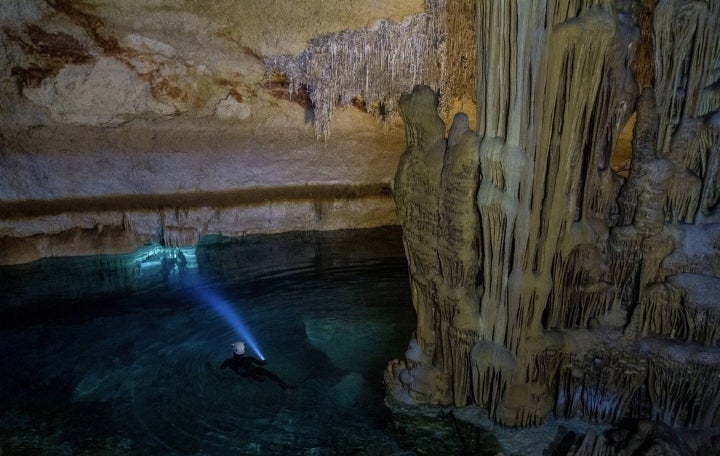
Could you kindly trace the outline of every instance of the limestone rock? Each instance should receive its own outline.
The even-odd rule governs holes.
[[[137,74],[129,70],[126,66],[114,59],[102,58],[92,65],[69,65],[60,70],[55,78],[47,80],[38,88],[28,88],[23,91],[24,95],[38,105],[48,108],[54,120],[64,123],[85,125],[112,126],[122,123],[133,117],[170,115],[174,112],[174,108],[154,100],[151,94],[151,87],[139,78]]]

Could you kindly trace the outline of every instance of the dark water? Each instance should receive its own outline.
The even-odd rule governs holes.
[[[256,236],[233,242],[207,243],[195,249],[182,249],[185,266],[178,259],[178,250],[148,247],[134,254],[44,260],[27,265],[0,268],[0,373],[0,447],[3,454],[178,454],[201,455],[250,454],[454,454],[460,449],[453,423],[393,415],[383,402],[382,375],[388,360],[402,356],[415,323],[399,232],[395,228],[349,232]],[[218,368],[238,335],[195,291],[200,287],[225,298],[244,319],[267,358],[267,368],[298,388],[285,391],[272,381],[256,382]]]

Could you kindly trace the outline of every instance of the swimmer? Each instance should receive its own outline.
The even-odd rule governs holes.
[[[282,389],[295,389],[295,386],[290,385],[281,380],[278,376],[263,367],[267,363],[263,360],[259,360],[256,358],[245,354],[245,350],[246,346],[244,342],[238,341],[231,345],[233,352],[233,357],[227,359],[221,364],[220,369],[225,369],[229,367],[242,377],[248,377],[258,381],[262,381],[269,379],[277,383]]]

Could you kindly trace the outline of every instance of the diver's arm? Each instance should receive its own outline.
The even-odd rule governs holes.
[[[257,358],[253,357],[248,357],[252,362],[252,363],[260,365],[265,365],[268,363],[264,360],[258,360]]]
[[[233,359],[227,359],[221,364],[220,369],[225,369],[232,366]]]

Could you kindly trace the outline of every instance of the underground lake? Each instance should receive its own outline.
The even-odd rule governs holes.
[[[408,283],[408,274],[399,227],[362,230],[255,235],[242,238],[208,238],[195,247],[169,248],[151,244],[131,254],[81,257],[49,258],[22,265],[0,267],[0,373],[0,454],[177,455],[290,455],[545,454],[552,441],[569,430],[586,431],[588,426],[579,420],[549,420],[542,426],[519,431],[494,426],[480,408],[472,407],[452,411],[387,403],[382,377],[388,361],[403,356],[416,324]],[[263,367],[294,388],[283,389],[270,375],[260,382],[219,366],[232,355],[232,343],[246,341],[248,355],[267,361]]]
[[[412,454],[427,452],[455,452],[459,447],[454,422],[393,414],[384,404],[383,372],[388,360],[402,356],[415,325],[399,228],[383,228],[371,230],[260,235],[237,239],[211,238],[196,247],[171,248],[148,246],[132,254],[84,257],[48,258],[28,264],[0,268],[0,298],[2,305],[0,360],[0,446],[3,454]],[[232,354],[231,343],[251,336],[267,362],[265,368],[296,388],[284,390],[270,379],[260,382],[218,368]],[[247,328],[248,335],[239,334],[227,314],[210,303],[221,300]],[[260,356],[248,346],[249,355]]]

